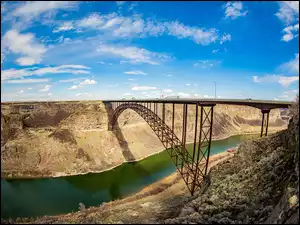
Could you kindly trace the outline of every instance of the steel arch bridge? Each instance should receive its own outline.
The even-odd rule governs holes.
[[[246,105],[261,109],[262,117],[261,136],[267,135],[269,115],[270,110],[276,108],[287,108],[292,102],[283,102],[279,103],[258,101],[259,102],[247,101],[212,101],[170,100],[134,100],[130,101],[122,100],[118,100],[114,101],[103,101],[112,110],[109,119],[109,130],[113,130],[119,116],[125,109],[132,109],[142,117],[148,124],[158,137],[169,154],[177,169],[183,179],[192,196],[196,192],[201,190],[204,186],[204,182],[209,181],[208,168],[211,144],[214,106],[217,104],[223,104]],[[186,135],[187,125],[188,105],[196,105],[195,110],[195,121],[193,150],[191,154],[186,148]],[[181,104],[183,112],[182,125],[182,138],[177,137],[174,132],[175,104]],[[165,117],[165,104],[172,104],[172,122],[170,127],[166,124]],[[159,117],[158,113],[158,104],[160,104],[161,114]]]

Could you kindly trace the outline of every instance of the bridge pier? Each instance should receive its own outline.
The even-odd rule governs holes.
[[[267,136],[268,126],[269,121],[269,117],[270,109],[261,109],[262,114],[262,118],[261,131],[260,137],[265,136]],[[265,131],[264,129],[265,127]]]

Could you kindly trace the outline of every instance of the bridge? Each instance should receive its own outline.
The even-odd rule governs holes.
[[[269,114],[270,110],[277,108],[288,108],[293,102],[277,101],[253,100],[221,99],[136,99],[132,100],[107,100],[103,101],[106,106],[109,110],[109,130],[113,130],[119,116],[124,110],[129,109],[133,110],[141,116],[146,121],[157,136],[169,154],[189,190],[192,196],[196,191],[201,191],[204,186],[203,184],[209,180],[208,167],[211,145],[213,118],[214,107],[216,104],[237,105],[250,106],[260,109],[262,114],[261,137],[267,135],[268,128]],[[193,151],[191,154],[186,148],[186,140],[187,120],[188,108],[192,104],[195,111],[195,123],[193,147]],[[182,105],[183,114],[182,121],[182,135],[181,139],[174,134],[175,105]],[[172,104],[171,117],[171,125],[167,126],[165,118],[166,110],[166,104]]]

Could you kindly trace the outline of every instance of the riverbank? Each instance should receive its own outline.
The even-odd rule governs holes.
[[[84,175],[96,173],[100,173],[108,171],[116,168],[126,163],[138,162],[145,159],[149,157],[160,153],[164,151],[166,149],[160,149],[144,157],[138,158],[135,160],[122,162],[114,166],[104,169],[98,170],[94,170],[83,172],[78,172],[70,173],[60,172],[52,173],[50,172],[41,174],[36,171],[11,171],[7,172],[5,171],[1,171],[1,179],[7,179],[5,180],[16,179],[25,179],[52,178],[65,177],[69,176]],[[217,138],[212,138],[212,141],[216,141],[228,139],[228,138],[240,135],[258,135],[260,134],[255,131],[253,132],[249,131],[251,132],[236,133],[225,136]],[[277,132],[273,130],[273,131],[269,132],[269,134]],[[187,144],[191,144],[194,142],[187,142]]]
[[[163,203],[169,199],[174,198],[178,199],[171,205],[177,206],[176,205],[184,203],[178,200],[189,195],[190,195],[188,190],[179,173],[176,172],[144,188],[136,193],[120,199],[100,204],[101,205],[86,208],[82,203],[79,211],[65,214],[61,214],[53,216],[44,216],[37,218],[18,218],[14,221],[10,220],[11,222],[32,223],[84,223],[88,222],[93,223],[114,223],[121,221],[131,223],[136,223],[141,219],[146,220],[151,217],[155,217],[159,218],[161,216],[164,218],[166,216],[164,210],[159,211]],[[224,152],[211,156],[210,160],[209,169],[210,169],[219,163],[232,157],[234,153]],[[149,210],[154,213],[149,214]],[[3,220],[2,222],[10,221],[8,220]]]

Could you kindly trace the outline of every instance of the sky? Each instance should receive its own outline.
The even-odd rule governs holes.
[[[43,2],[39,1],[15,2],[1,1],[1,102],[8,101],[94,100],[139,98],[139,99],[168,97],[193,98],[202,98],[243,99],[248,98],[257,99],[291,101],[299,92],[299,1],[269,2],[228,2],[224,1],[208,2],[139,2],[119,1],[101,2],[51,1]]]

